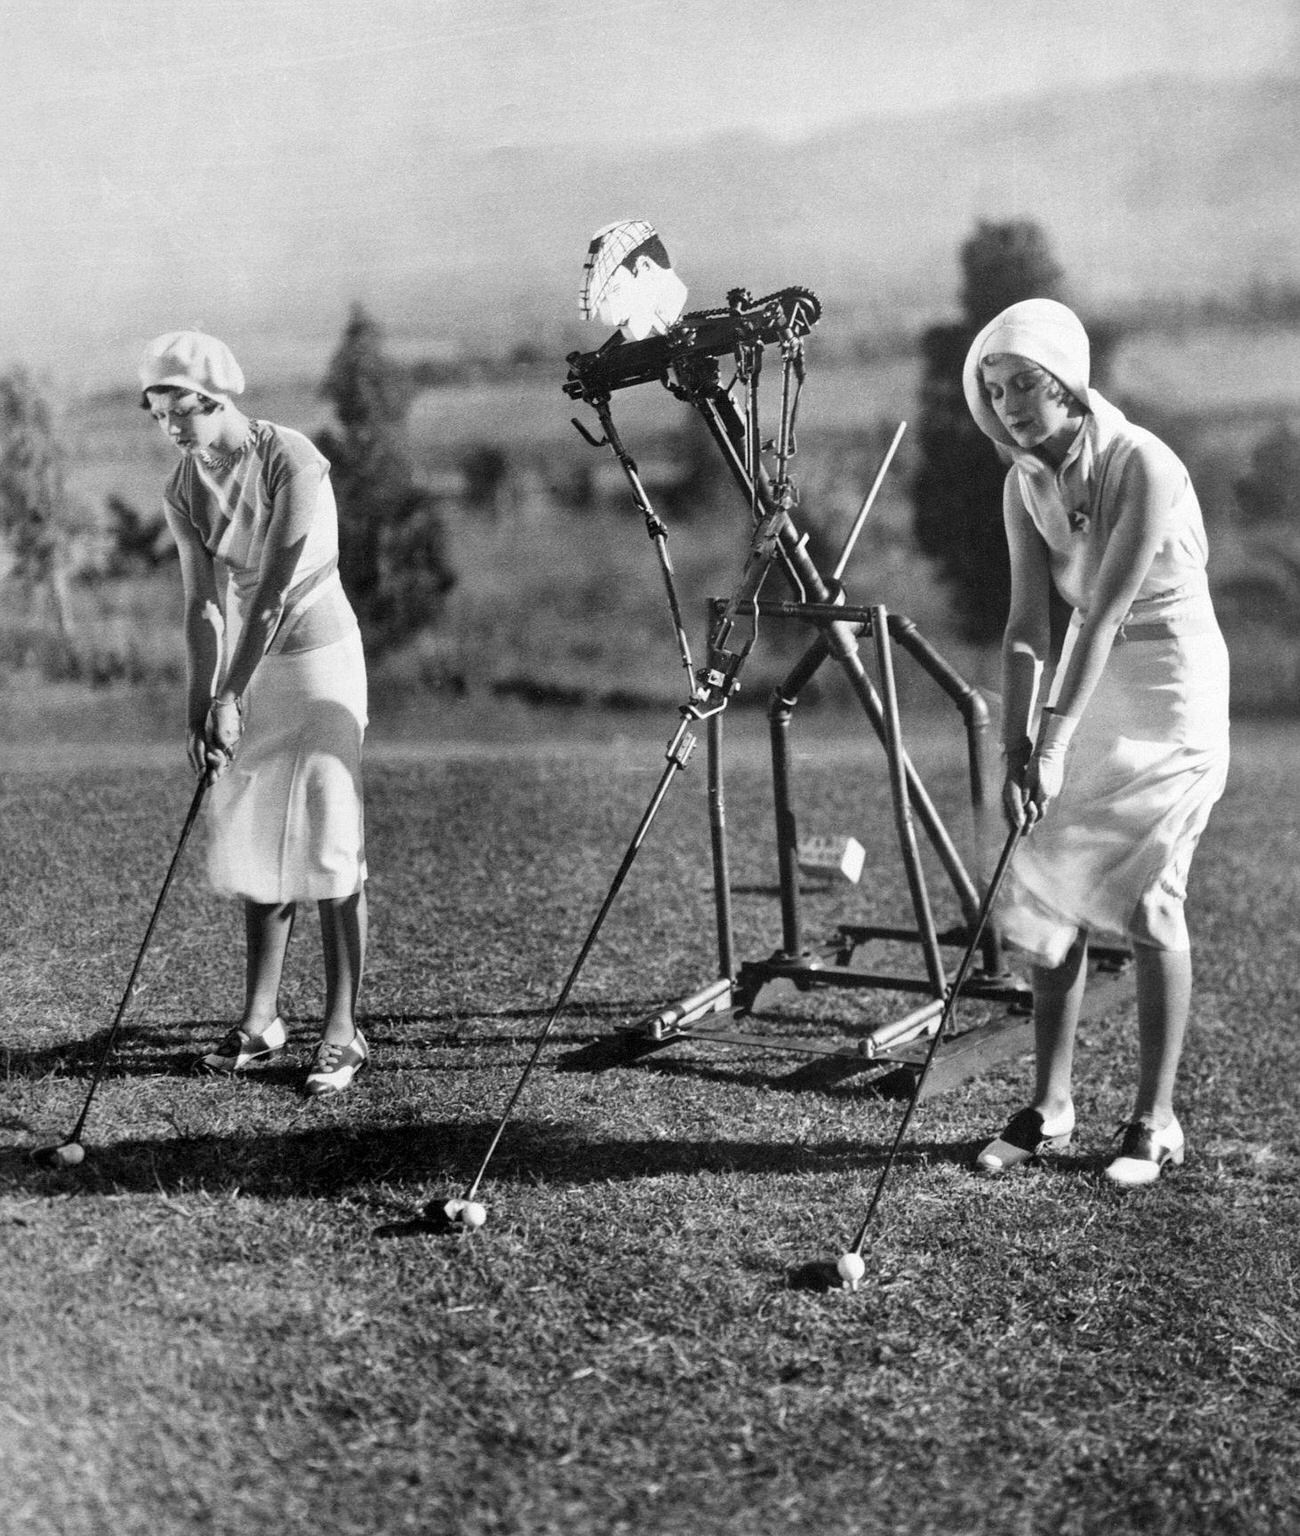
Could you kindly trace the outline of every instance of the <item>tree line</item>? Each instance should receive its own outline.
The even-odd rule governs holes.
[[[1052,297],[1071,303],[1066,277],[1042,228],[1030,220],[981,221],[959,249],[960,316],[925,328],[918,340],[922,369],[914,470],[909,487],[915,541],[945,587],[958,631],[976,644],[994,642],[1003,628],[1009,595],[1009,569],[1000,509],[1004,466],[967,411],[960,375],[966,351],[977,332],[1004,307],[1027,297]],[[355,305],[318,389],[334,418],[316,441],[330,462],[340,517],[340,566],[371,654],[381,654],[440,621],[457,578],[443,504],[415,471],[408,426],[411,401],[427,379],[386,356],[381,326],[361,305]],[[0,376],[0,543],[8,565],[3,579],[43,602],[55,630],[69,643],[68,586],[74,575],[73,548],[87,517],[67,493],[68,456],[48,401],[24,368]],[[1295,520],[1300,508],[1300,435],[1283,421],[1268,429],[1255,445],[1248,470],[1233,484],[1243,526],[1269,529]],[[115,552],[101,576],[158,563],[169,553],[165,528],[111,495],[103,524]],[[684,516],[714,495],[721,471],[709,446],[687,433],[679,445],[682,473],[672,490],[675,512]],[[487,501],[508,470],[508,445],[483,445],[468,456],[464,467],[467,501]],[[1093,344],[1093,380],[1104,388],[1108,363],[1122,332],[1105,316],[1084,316]]]

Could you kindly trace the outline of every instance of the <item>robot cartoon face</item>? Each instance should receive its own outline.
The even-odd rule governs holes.
[[[624,330],[636,341],[666,331],[684,312],[687,290],[672,268],[667,252],[653,227],[644,220],[620,220],[599,229],[589,245],[580,300],[581,315]]]

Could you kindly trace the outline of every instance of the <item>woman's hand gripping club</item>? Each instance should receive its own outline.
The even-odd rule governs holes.
[[[1078,723],[1077,718],[1059,715],[1049,707],[1043,710],[1037,741],[1032,745],[1027,741],[1006,750],[1006,771],[1003,789],[1003,808],[1009,825],[1027,832],[1042,819],[1051,803],[1059,794],[1063,786],[1067,750]]]
[[[206,785],[211,785],[224,774],[234,760],[244,729],[242,701],[235,697],[213,699],[202,725],[190,731],[188,747],[189,760],[196,774],[202,774]]]

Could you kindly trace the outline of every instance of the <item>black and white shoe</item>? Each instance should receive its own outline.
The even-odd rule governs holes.
[[[251,1064],[269,1061],[283,1050],[287,1042],[287,1030],[281,1017],[277,1016],[262,1034],[252,1035],[238,1028],[231,1029],[212,1052],[202,1057],[202,1065],[210,1071],[222,1073],[233,1073],[243,1070]]]
[[[305,1091],[310,1097],[340,1092],[349,1086],[357,1073],[369,1060],[369,1049],[360,1031],[355,1029],[353,1040],[343,1046],[323,1039],[317,1045],[304,1085]]]
[[[1015,1115],[1001,1134],[982,1149],[975,1159],[975,1171],[985,1176],[997,1176],[1033,1160],[1043,1153],[1064,1151],[1069,1145],[1074,1129],[1074,1113],[1072,1106],[1049,1124],[1036,1108],[1024,1108]]]
[[[1182,1165],[1185,1155],[1185,1137],[1175,1117],[1166,1127],[1156,1131],[1138,1121],[1121,1128],[1123,1138],[1118,1155],[1103,1169],[1103,1176],[1113,1185],[1125,1189],[1145,1186],[1157,1181],[1166,1164]]]

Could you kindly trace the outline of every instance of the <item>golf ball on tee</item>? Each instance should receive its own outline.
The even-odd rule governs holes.
[[[480,1228],[486,1223],[487,1215],[485,1208],[481,1203],[471,1201],[465,1203],[459,1214],[460,1221],[467,1229],[474,1230]]]
[[[839,1275],[849,1289],[856,1290],[859,1284],[865,1275],[865,1263],[861,1256],[854,1252],[846,1252],[839,1259],[836,1267]]]
[[[72,1167],[82,1164],[84,1157],[84,1149],[80,1143],[75,1141],[63,1144],[53,1149],[50,1155],[52,1163],[56,1166],[65,1167]]]

